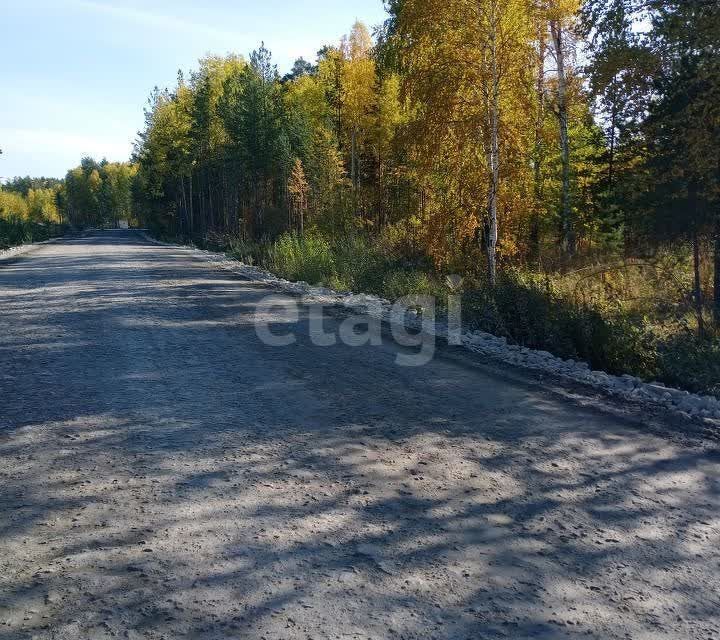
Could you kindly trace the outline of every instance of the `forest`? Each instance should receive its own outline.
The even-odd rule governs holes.
[[[288,278],[391,297],[414,293],[444,294],[448,274],[462,275],[465,321],[518,344],[584,360],[610,373],[630,373],[697,391],[720,394],[720,3],[708,0],[388,0],[388,19],[372,31],[359,21],[339,43],[322,46],[315,61],[297,60],[290,72],[281,76],[264,44],[248,55],[207,56],[189,73],[179,72],[175,87],[154,90],[145,108],[145,124],[130,163],[109,163],[86,159],[57,185],[17,180],[0,191],[0,220],[59,221],[77,227],[108,225],[124,217],[162,237],[222,250],[243,261],[262,265]]]
[[[41,178],[35,179],[27,178],[16,178],[4,185],[0,184],[0,251],[10,246],[46,239],[62,231],[61,218],[61,204],[60,197],[63,181],[51,178]]]
[[[90,158],[83,158],[79,167],[69,171],[64,179],[17,177],[0,187],[0,249],[17,244],[45,239],[63,232],[69,226],[77,228],[116,226],[119,219],[129,220],[133,218],[133,186],[138,167],[130,162],[118,163],[98,162]]]

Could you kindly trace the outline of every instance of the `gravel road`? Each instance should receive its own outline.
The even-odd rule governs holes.
[[[258,339],[253,324],[254,307],[269,290],[207,265],[184,249],[154,246],[131,232],[100,232],[87,237],[42,246],[0,268],[0,638],[56,639],[155,638],[321,639],[720,638],[720,454],[715,443],[677,435],[670,425],[649,427],[558,394],[529,378],[463,357],[446,347],[430,364],[419,368],[398,367],[394,357],[403,349],[386,338],[382,346],[312,346],[305,316],[296,323],[297,344],[271,348]]]

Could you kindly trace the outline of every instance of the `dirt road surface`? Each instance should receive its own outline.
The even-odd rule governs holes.
[[[368,639],[599,638],[720,638],[720,457],[716,444],[650,429],[562,398],[542,386],[454,356],[447,348],[424,368],[396,366],[397,345],[315,347],[309,341],[305,318],[296,324],[298,343],[284,348],[265,346],[253,328],[254,305],[269,292],[263,286],[214,269],[183,249],[154,246],[131,232],[107,232],[38,248],[20,259],[0,264],[0,638],[77,639],[131,638]]]

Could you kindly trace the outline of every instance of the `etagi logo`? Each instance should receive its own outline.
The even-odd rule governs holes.
[[[311,343],[318,347],[332,347],[339,343],[350,347],[379,346],[383,344],[383,322],[388,329],[392,340],[404,349],[397,352],[396,365],[404,367],[417,367],[425,365],[433,359],[436,351],[436,340],[439,335],[452,345],[462,345],[461,316],[461,296],[453,292],[459,290],[459,282],[448,277],[448,287],[454,286],[446,299],[447,320],[440,323],[436,321],[437,298],[430,296],[406,296],[397,300],[390,309],[381,305],[367,305],[364,313],[356,313],[340,321],[328,311],[329,307],[321,304],[306,304],[296,298],[278,295],[268,296],[262,299],[255,309],[254,324],[256,333],[264,344],[274,347],[286,347],[296,343],[298,324],[307,323]]]

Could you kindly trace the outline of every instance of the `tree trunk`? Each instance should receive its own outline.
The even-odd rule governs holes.
[[[206,228],[207,214],[206,201],[205,201],[203,185],[203,176],[206,170],[200,165],[197,172],[197,201],[199,210],[198,225],[198,235],[202,234]]]
[[[694,294],[695,312],[697,321],[699,338],[703,339],[706,335],[703,314],[703,302],[700,257],[700,242],[697,232],[694,228],[692,236],[693,260],[694,286]]]
[[[713,232],[714,237],[713,248],[713,268],[714,272],[713,303],[713,323],[716,330],[720,330],[720,204],[716,204],[716,208]],[[720,158],[718,158],[717,173],[718,180],[720,178]]]
[[[713,320],[716,329],[720,329],[720,211],[716,215],[714,231],[714,253],[713,251],[714,275]]]
[[[617,140],[617,109],[616,102],[614,99],[613,101],[611,113],[609,149],[608,166],[608,192],[611,197],[614,189],[615,171],[615,156]]]
[[[387,214],[385,191],[384,162],[379,152],[377,158],[377,229],[378,231],[384,227]]]
[[[560,144],[562,168],[562,180],[560,210],[561,234],[561,247],[566,257],[572,257],[576,250],[576,241],[573,227],[570,196],[570,153],[568,119],[567,80],[565,65],[564,35],[562,26],[559,21],[551,21],[551,30],[556,56],[558,83],[557,95],[558,103],[558,115],[560,134]]]
[[[177,212],[177,225],[176,232],[180,237],[184,236],[186,225],[186,215],[184,206],[182,176],[181,174],[178,181],[179,189],[178,189],[175,197]]]
[[[494,287],[496,283],[496,258],[498,234],[497,215],[498,207],[497,203],[499,180],[499,155],[498,106],[495,101],[491,117],[491,147],[490,156],[491,178],[488,206],[488,222],[486,232],[486,251],[488,266],[488,276],[490,285]]]
[[[210,230],[214,231],[216,230],[215,215],[215,211],[213,206],[212,191],[212,178],[211,167],[208,166],[207,171],[207,191],[208,195],[209,215],[209,226]]]
[[[546,23],[541,22],[538,31],[538,62],[536,84],[537,116],[535,126],[534,159],[534,195],[535,199],[530,228],[530,261],[537,269],[540,264],[540,222],[543,206],[542,162],[543,156],[543,140],[542,131],[545,114],[545,67],[546,45]]]
[[[225,160],[222,166],[222,177],[223,199],[223,229],[226,234],[229,230],[230,223],[229,216],[229,198],[228,193],[227,170],[227,165]]]
[[[190,208],[189,223],[190,237],[193,238],[194,234],[194,211],[193,178],[193,173],[191,168],[189,178],[189,190]]]
[[[301,194],[300,205],[300,235],[304,237],[304,218],[306,206],[305,201],[305,197]]]
[[[493,2],[491,11],[490,32],[491,79],[489,113],[490,139],[489,159],[490,173],[490,182],[488,202],[487,222],[485,232],[485,240],[489,283],[491,287],[495,287],[497,281],[496,258],[498,234],[497,214],[498,208],[498,194],[500,175],[499,131],[500,109],[500,76],[498,56],[497,28],[499,19],[497,5]]]
[[[351,136],[351,178],[353,198],[353,212],[357,217],[358,211],[358,206],[357,183],[358,179],[357,172],[357,137],[355,128],[353,128]]]

